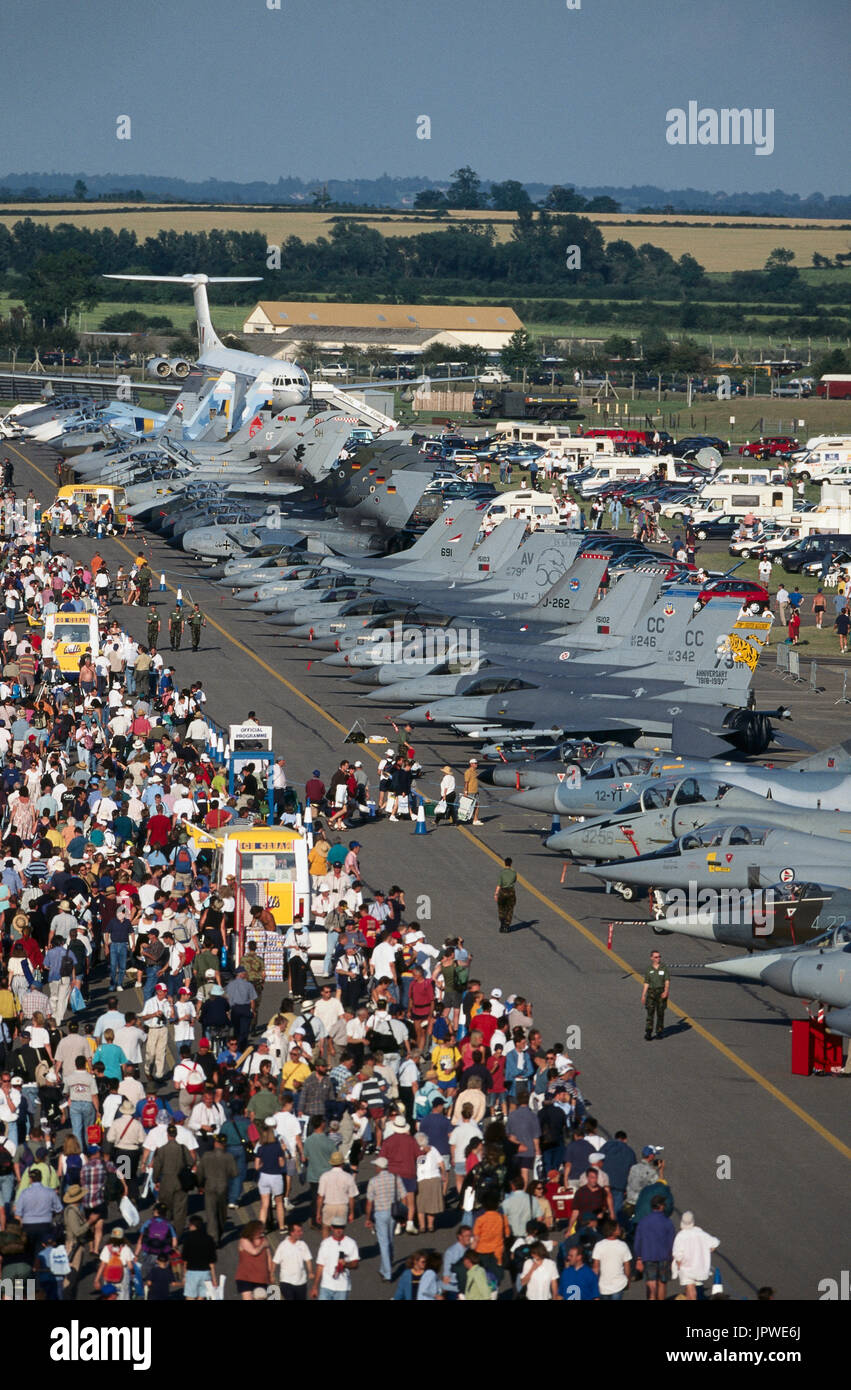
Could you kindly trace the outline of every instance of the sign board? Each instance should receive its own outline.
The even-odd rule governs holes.
[[[272,750],[272,726],[265,726],[250,723],[242,725],[229,725],[228,739],[232,751],[247,751]]]

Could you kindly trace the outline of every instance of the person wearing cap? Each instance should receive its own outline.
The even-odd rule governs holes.
[[[166,1057],[168,1038],[168,1027],[173,1018],[174,1006],[168,995],[166,983],[156,984],[152,998],[148,998],[138,1020],[141,1026],[147,1030],[147,1039],[145,1053],[145,1064],[147,1075],[154,1080],[161,1081],[165,1079]]]
[[[483,824],[479,817],[478,795],[479,797],[478,764],[476,758],[471,758],[464,773],[464,794],[472,799],[474,816],[472,824],[478,826]]]
[[[639,1196],[644,1187],[658,1182],[664,1173],[664,1160],[653,1145],[645,1145],[642,1149],[640,1159],[629,1169],[626,1185],[625,1204],[625,1214],[632,1215]]]
[[[418,1234],[418,1229],[414,1221],[417,1163],[419,1148],[403,1116],[397,1113],[387,1124],[380,1152],[380,1156],[388,1160],[389,1171],[400,1178],[405,1191],[405,1201],[407,1208],[407,1220],[405,1229],[410,1234]]]
[[[377,1171],[368,1181],[366,1192],[366,1229],[375,1229],[380,1252],[380,1277],[384,1283],[392,1282],[393,1240],[395,1221],[393,1210],[394,1204],[405,1201],[406,1195],[404,1186],[399,1176],[389,1171],[388,1159],[380,1155],[372,1161]]]
[[[360,1256],[355,1240],[346,1235],[344,1223],[338,1222],[332,1226],[330,1234],[321,1242],[317,1256],[316,1270],[310,1293],[311,1299],[322,1301],[347,1301],[351,1286],[351,1272],[358,1268]]]

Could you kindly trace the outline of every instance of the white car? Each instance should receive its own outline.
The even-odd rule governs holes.
[[[500,369],[496,368],[489,368],[478,377],[479,382],[491,384],[506,384],[510,383],[511,379],[509,375]]]
[[[317,371],[316,377],[320,380],[328,380],[336,378],[347,378],[353,374],[353,370],[341,365],[322,367]]]

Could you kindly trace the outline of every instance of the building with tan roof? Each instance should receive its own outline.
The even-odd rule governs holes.
[[[500,351],[523,324],[512,309],[499,306],[365,304],[326,302],[260,301],[245,320],[243,331],[246,336],[257,334],[279,337],[333,351],[346,347],[411,352],[423,351],[436,343],[447,347],[478,346],[489,352]]]

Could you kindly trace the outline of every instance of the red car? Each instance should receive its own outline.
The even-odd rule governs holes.
[[[799,441],[795,438],[787,436],[762,436],[758,441],[748,443],[739,449],[740,456],[761,458],[774,457],[791,452],[799,447]]]
[[[739,599],[743,605],[753,603],[767,608],[770,603],[770,595],[763,586],[755,582],[742,579],[723,577],[708,581],[699,593],[699,601],[704,604],[714,597],[733,597]]]

